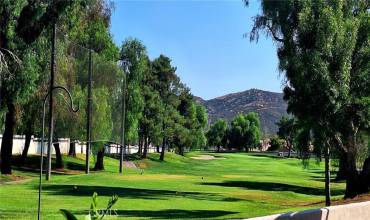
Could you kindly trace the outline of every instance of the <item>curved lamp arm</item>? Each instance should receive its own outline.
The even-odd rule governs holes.
[[[44,99],[43,105],[44,103],[44,109],[45,107],[45,106],[47,99],[53,91],[59,89],[65,92],[65,94],[66,92],[70,101],[69,104],[69,109],[73,112],[78,112],[79,110],[79,101],[77,104],[76,108],[75,108],[73,100],[70,92],[69,91],[69,90],[62,86],[56,86],[52,88],[52,90],[48,92]]]
[[[63,91],[68,94],[67,95],[69,99],[69,106],[70,111],[74,112],[74,113],[79,111],[79,103],[77,103],[77,106],[74,106],[73,100],[71,94],[68,89],[62,86],[55,86],[47,93],[43,101],[43,109],[42,124],[42,128],[41,147],[40,170],[39,179],[39,183],[38,202],[38,220],[40,220],[41,216],[40,214],[41,210],[41,201],[42,181],[43,163],[43,159],[44,139],[45,119],[45,108],[48,97],[52,94],[53,91],[58,89]]]

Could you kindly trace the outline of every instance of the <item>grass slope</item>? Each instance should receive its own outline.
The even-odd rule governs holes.
[[[134,162],[143,169],[125,169],[123,175],[118,174],[118,161],[112,158],[105,157],[106,172],[92,172],[90,176],[82,173],[70,175],[57,174],[53,175],[51,181],[43,184],[42,211],[43,219],[64,219],[58,209],[67,209],[79,215],[81,219],[87,214],[93,192],[97,192],[99,196],[99,206],[103,209],[112,194],[119,194],[119,200],[115,208],[119,218],[128,219],[219,219],[244,218],[323,206],[324,192],[323,167],[314,163],[307,169],[303,169],[300,161],[296,159],[281,159],[263,155],[256,155],[243,153],[233,154],[212,154],[221,159],[209,160],[196,160],[189,158],[204,153],[192,152],[183,157],[173,154],[166,154],[166,162],[159,162],[159,154],[151,154],[148,159]],[[14,184],[0,183],[0,219],[35,219],[37,212],[37,173],[32,173],[16,170],[15,175],[26,176],[33,180]],[[83,167],[84,160],[76,158],[64,157],[67,169],[79,169]],[[344,183],[332,183],[332,193],[336,199],[342,198]]]

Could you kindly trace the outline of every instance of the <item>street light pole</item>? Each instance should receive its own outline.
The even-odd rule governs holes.
[[[122,173],[123,169],[123,150],[127,150],[123,148],[125,148],[125,122],[126,104],[126,86],[127,88],[126,81],[126,73],[125,75],[126,70],[125,69],[126,64],[124,61],[123,66],[124,64],[124,69],[122,87],[122,100],[121,125],[121,138],[120,157],[119,172]]]
[[[55,73],[55,58],[56,54],[55,50],[56,38],[56,24],[54,23],[52,28],[51,45],[51,64],[50,75],[49,94],[50,92],[49,101],[49,133],[48,138],[47,159],[47,166],[46,181],[50,180],[51,172],[51,153],[53,141],[53,132],[54,128],[53,121],[54,120],[53,113],[53,93]]]
[[[85,173],[88,174],[89,174],[90,163],[90,159],[91,139],[91,131],[92,105],[92,59],[92,51],[90,48],[89,53],[89,58],[88,77],[88,90],[87,117],[87,134],[86,140],[87,138],[86,145],[86,150]]]
[[[61,90],[66,92],[70,101],[69,107],[72,112],[76,112],[79,111],[79,105],[78,103],[77,108],[74,108],[73,100],[71,95],[69,91],[64,87],[60,86],[56,86],[56,87],[51,88],[45,97],[43,101],[43,105],[42,124],[42,131],[41,142],[40,161],[40,169],[39,178],[38,197],[38,220],[40,220],[41,216],[41,201],[42,183],[43,163],[44,145],[45,121],[45,113],[47,98],[52,95],[53,91],[57,89],[61,89]]]

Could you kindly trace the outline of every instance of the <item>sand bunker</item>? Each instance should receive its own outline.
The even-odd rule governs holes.
[[[221,159],[225,159],[227,158],[215,157],[211,155],[198,155],[200,156],[191,157],[192,159],[201,160],[208,160]]]

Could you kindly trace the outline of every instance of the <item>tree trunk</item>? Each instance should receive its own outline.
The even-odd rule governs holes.
[[[367,193],[369,192],[370,184],[370,157],[368,157],[364,162],[362,170],[359,177],[360,182],[359,193]]]
[[[345,180],[347,176],[346,172],[347,168],[346,169],[347,165],[347,155],[345,151],[341,150],[340,154],[339,163],[339,169],[337,173],[336,178],[337,181],[341,180]]]
[[[358,195],[359,185],[359,177],[358,172],[356,166],[356,152],[355,145],[354,136],[350,136],[348,139],[347,148],[347,176],[346,183],[345,198],[353,198]]]
[[[15,107],[14,103],[11,102],[7,104],[8,111],[6,114],[5,125],[5,129],[3,135],[1,151],[1,174],[10,174],[12,173],[11,166],[12,154],[13,142],[13,138],[16,120],[15,117]]]
[[[156,148],[156,152],[159,153],[160,152],[159,148],[160,150],[159,145],[157,145]]]
[[[142,158],[146,158],[147,157],[148,147],[148,139],[145,135],[144,138],[144,148],[142,156]]]
[[[76,150],[75,146],[76,142],[72,142],[71,140],[70,145],[68,156],[69,154],[69,156],[76,157]]]
[[[105,148],[104,147],[102,148],[97,152],[97,156],[95,165],[94,170],[104,170],[104,152]]]
[[[178,147],[179,151],[179,155],[184,156],[184,148],[181,146]]]
[[[292,145],[289,140],[288,142],[287,140],[288,150],[288,158],[290,158],[291,157]]]
[[[19,161],[19,165],[24,165],[26,159],[28,154],[28,152],[30,145],[32,137],[32,132],[26,132],[25,135],[25,143],[24,148],[22,152],[22,154]]]
[[[162,143],[161,151],[160,158],[161,161],[164,161],[165,151],[165,138],[163,138]]]
[[[220,146],[217,146],[217,153],[221,152],[220,151]]]
[[[55,168],[57,169],[61,169],[64,168],[63,160],[62,159],[62,155],[60,149],[59,143],[57,142],[53,144],[55,150],[56,156],[56,164]]]
[[[138,150],[138,154],[141,155],[142,155],[142,149],[143,143],[144,141],[142,137],[140,138],[139,139],[139,144],[138,148],[139,146]]]
[[[330,206],[331,205],[330,192],[330,149],[328,145],[325,150],[325,198],[326,206]]]

